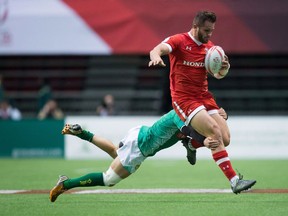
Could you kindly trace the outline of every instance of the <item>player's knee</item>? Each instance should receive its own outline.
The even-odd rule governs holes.
[[[224,146],[227,147],[230,143],[230,134],[229,130],[222,130],[222,137]]]
[[[225,147],[227,147],[230,143],[230,134],[229,133],[225,133],[224,135],[223,133],[223,142]]]
[[[116,174],[114,170],[110,167],[109,168],[104,174],[103,172],[103,179],[105,186],[107,186],[111,187],[115,185],[121,181],[123,179],[117,174]]]

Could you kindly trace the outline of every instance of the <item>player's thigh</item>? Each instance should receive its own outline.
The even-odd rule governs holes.
[[[111,164],[111,166],[110,166],[114,171],[117,175],[118,175],[123,179],[129,176],[130,174],[131,173],[127,171],[123,166],[120,161],[119,157],[116,157]]]
[[[201,134],[207,137],[210,137],[215,135],[215,134],[219,135],[220,131],[220,129],[217,123],[208,113],[204,108],[203,110],[201,110],[191,119],[190,123],[193,128]]]
[[[227,146],[230,144],[230,131],[227,123],[225,119],[217,113],[218,114],[214,114],[210,116],[217,122],[218,126],[219,125],[223,140],[224,145]]]

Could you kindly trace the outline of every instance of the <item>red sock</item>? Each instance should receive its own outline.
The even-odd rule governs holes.
[[[204,147],[204,145],[200,143],[193,139],[191,141],[191,145],[196,149],[202,147]]]
[[[220,168],[224,174],[228,179],[230,181],[233,177],[237,175],[233,168],[229,158],[226,150],[225,150],[218,152],[214,154],[213,153],[213,158],[216,163]]]

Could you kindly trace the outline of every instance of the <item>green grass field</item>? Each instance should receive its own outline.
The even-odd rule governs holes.
[[[158,216],[162,214],[166,216],[179,215],[218,215],[273,216],[287,215],[288,209],[288,193],[242,193],[238,195],[231,193],[215,194],[217,193],[162,194],[62,194],[55,203],[50,203],[48,192],[37,194],[0,194],[0,215],[83,215],[115,215]],[[229,189],[230,185],[222,173],[212,160],[199,160],[194,167],[184,160],[161,160],[147,159],[137,172],[114,187],[109,189],[155,189],[160,188],[215,189]],[[79,160],[45,159],[0,159],[1,169],[0,190],[50,190],[55,184],[60,173],[73,178],[87,173],[106,170],[111,161],[93,160],[85,161]],[[287,170],[288,160],[233,160],[233,166],[243,174],[245,179],[256,179],[257,183],[253,189],[288,189],[287,176]],[[106,189],[103,187],[92,187],[90,188],[80,188],[89,190]]]

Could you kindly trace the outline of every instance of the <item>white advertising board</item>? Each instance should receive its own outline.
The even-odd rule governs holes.
[[[240,159],[288,159],[288,144],[287,140],[288,130],[288,116],[266,117],[242,116],[237,117],[231,116],[228,121],[231,133],[231,142],[227,149],[230,157]],[[137,117],[93,117],[95,116],[87,117],[70,116],[66,118],[66,123],[79,124],[84,128],[92,132],[96,135],[102,136],[111,140],[116,145],[118,145],[119,141],[124,137],[130,128],[139,125],[151,125],[160,117],[145,117],[141,116]],[[70,159],[102,159],[109,158],[109,156],[93,145],[74,136],[66,135],[65,138],[65,158]],[[163,150],[157,153],[154,158],[177,159],[186,157],[186,150],[179,141],[177,144],[168,149]],[[209,150],[205,148],[200,148],[197,152],[197,157],[200,159],[211,159],[211,154]]]

